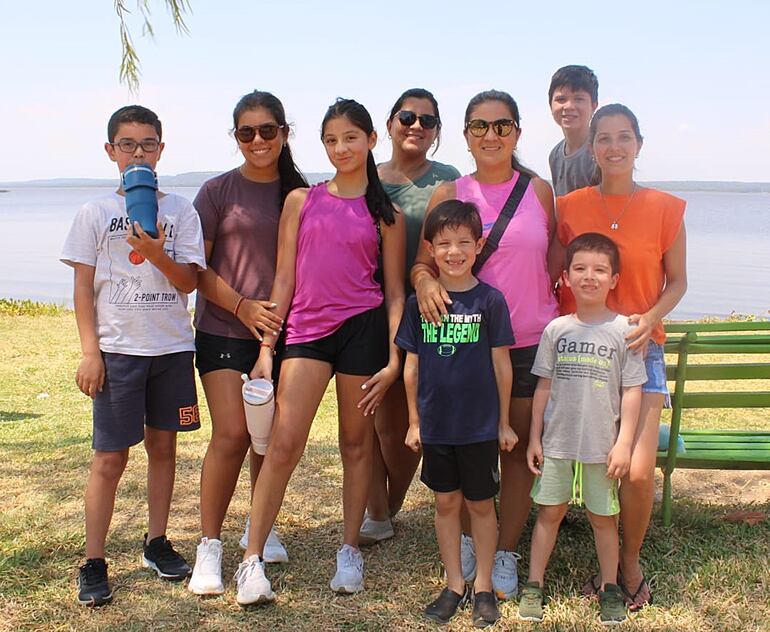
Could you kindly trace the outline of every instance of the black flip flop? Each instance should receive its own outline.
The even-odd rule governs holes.
[[[632,595],[623,581],[619,581],[620,587],[626,599],[626,601],[629,612],[637,612],[647,605],[652,605],[653,601],[653,595],[644,575],[636,591]],[[639,595],[644,589],[645,587],[649,595],[649,599],[639,605],[636,600]]]
[[[600,590],[601,586],[601,581],[600,574],[598,573],[591,576],[586,580],[581,588],[581,594],[586,597],[590,597],[598,594]]]

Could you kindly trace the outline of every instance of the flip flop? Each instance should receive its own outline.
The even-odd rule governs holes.
[[[591,597],[599,594],[601,586],[601,578],[599,572],[589,577],[586,581],[581,588],[581,594],[586,597]]]
[[[623,581],[619,581],[620,587],[624,595],[629,612],[637,612],[647,605],[651,605],[653,602],[653,596],[649,586],[644,575],[636,591],[632,595]],[[649,596],[650,597],[641,601],[638,600],[640,595],[645,589]]]

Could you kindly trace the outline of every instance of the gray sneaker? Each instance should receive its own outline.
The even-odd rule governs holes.
[[[495,594],[501,600],[506,600],[516,596],[518,589],[518,581],[517,560],[521,558],[516,552],[499,550],[495,554],[492,576],[492,582]]]
[[[618,625],[626,621],[628,617],[625,602],[620,587],[614,584],[605,584],[605,590],[599,592],[600,614],[600,621],[602,625]]]
[[[391,538],[395,535],[391,520],[388,519],[380,521],[371,519],[367,513],[364,517],[359,533],[359,546],[370,546]]]
[[[539,583],[534,582],[527,582],[521,591],[519,603],[518,618],[523,621],[538,622],[543,622],[543,590]]]
[[[464,533],[461,533],[461,566],[463,575],[466,582],[473,582],[475,579],[477,570],[477,566],[475,550],[472,538]]]

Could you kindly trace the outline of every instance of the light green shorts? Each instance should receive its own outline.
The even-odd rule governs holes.
[[[616,515],[620,512],[617,481],[607,478],[607,464],[584,464],[577,461],[546,457],[542,466],[542,475],[536,477],[530,494],[534,502],[540,505],[559,505],[571,502],[578,505],[585,504],[586,508],[594,514],[603,516]]]

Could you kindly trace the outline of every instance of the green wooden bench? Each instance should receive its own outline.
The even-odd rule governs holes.
[[[682,414],[685,409],[741,408],[770,408],[770,391],[739,391],[711,390],[707,392],[685,392],[685,383],[695,381],[734,380],[770,380],[770,360],[737,364],[719,361],[719,356],[742,354],[770,354],[770,321],[754,322],[690,323],[667,324],[666,354],[677,354],[676,366],[667,366],[667,379],[675,384],[672,394],[672,413],[668,449],[657,453],[657,465],[662,468],[664,477],[662,510],[664,526],[670,526],[672,517],[672,474],[676,468],[703,469],[770,470],[770,430],[689,430],[681,428]],[[715,362],[706,364],[689,361],[693,354],[709,354],[718,357]],[[683,437],[685,452],[677,454],[677,435]],[[766,418],[770,429],[770,410]]]

